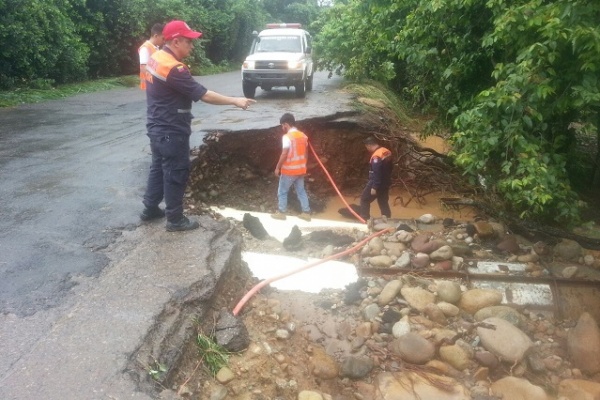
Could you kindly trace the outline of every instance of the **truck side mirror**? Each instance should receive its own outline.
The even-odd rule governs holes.
[[[306,54],[308,54],[312,52],[312,48],[311,46],[307,46],[306,49]]]

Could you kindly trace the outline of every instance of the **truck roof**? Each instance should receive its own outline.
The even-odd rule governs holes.
[[[303,29],[293,28],[270,28],[272,29],[267,29],[260,32],[258,36],[300,36],[309,33]]]

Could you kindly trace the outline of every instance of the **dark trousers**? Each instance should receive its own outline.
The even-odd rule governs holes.
[[[360,203],[360,216],[366,220],[370,219],[370,204],[376,199],[382,215],[383,215],[389,218],[391,217],[391,212],[389,204],[389,188],[380,188],[376,190],[376,195],[371,195],[370,191],[372,187],[372,183],[368,182],[363,191],[361,196]]]
[[[166,207],[165,211],[167,220],[171,222],[178,222],[183,216],[183,199],[190,171],[190,154],[189,136],[181,135],[149,136],[152,154],[152,160],[147,187],[143,200],[144,205],[149,208],[157,207],[164,198]]]

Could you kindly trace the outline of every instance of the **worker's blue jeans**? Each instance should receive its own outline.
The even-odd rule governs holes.
[[[301,206],[302,212],[309,213],[310,211],[308,196],[305,190],[304,183],[304,179],[305,175],[285,175],[281,174],[279,179],[278,196],[278,207],[280,212],[284,213],[287,211],[288,193],[291,187],[294,186],[297,196]]]
[[[164,198],[166,207],[165,212],[168,221],[177,223],[183,216],[183,199],[190,170],[190,154],[189,135],[167,135],[159,136],[149,135],[152,154],[152,159],[146,192],[143,201],[144,205],[149,208],[157,207]]]

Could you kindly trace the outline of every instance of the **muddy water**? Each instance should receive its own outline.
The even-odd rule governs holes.
[[[424,214],[432,214],[438,218],[452,218],[458,221],[472,221],[476,214],[476,210],[470,207],[464,207],[458,210],[447,209],[440,201],[440,198],[449,197],[454,197],[447,194],[439,193],[435,193],[425,196],[425,200],[424,204],[420,204],[416,199],[412,199],[405,208],[401,205],[400,196],[406,204],[410,198],[406,191],[403,191],[397,188],[392,188],[390,195],[390,205],[393,219],[414,219],[419,217]],[[318,218],[341,221],[348,221],[348,219],[339,214],[338,210],[345,207],[341,199],[338,196],[330,198],[324,211],[314,215]],[[360,204],[360,192],[354,196],[346,196],[345,198],[348,204]],[[382,216],[376,201],[371,204],[371,216],[376,217]]]

